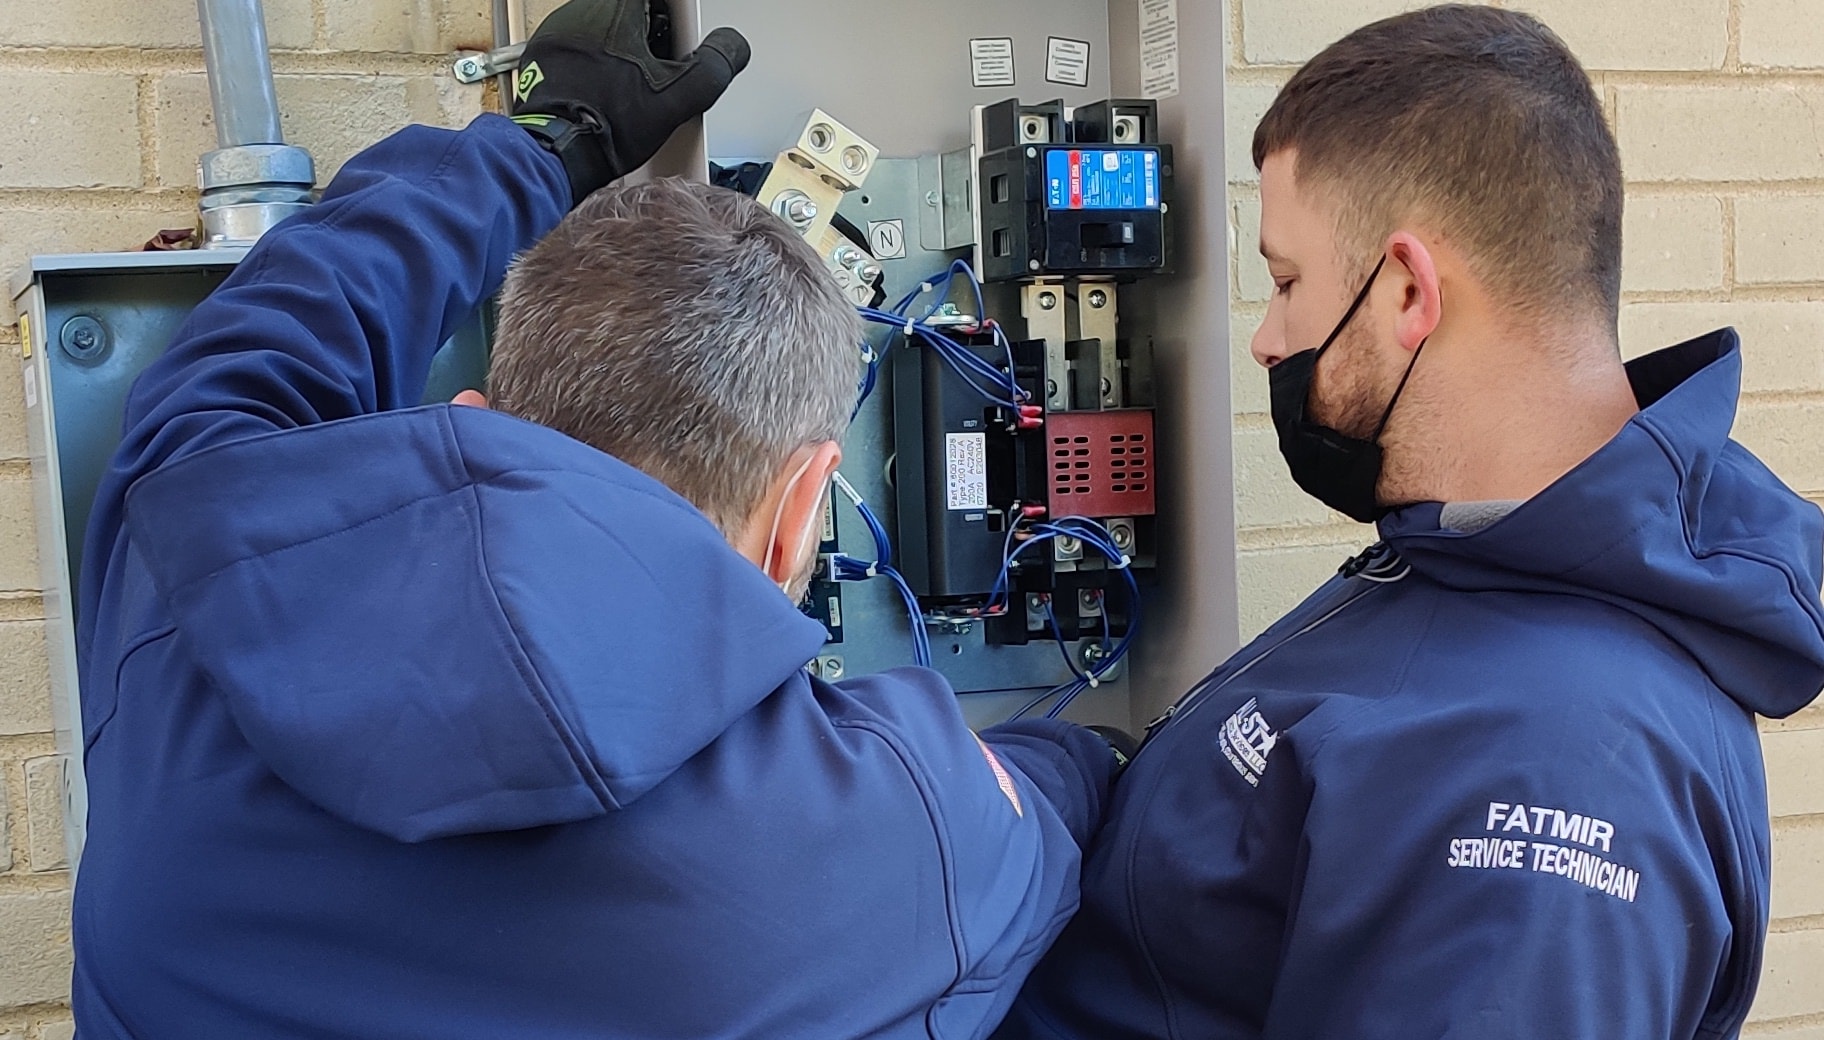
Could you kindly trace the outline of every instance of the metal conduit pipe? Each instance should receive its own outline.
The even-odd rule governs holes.
[[[314,164],[307,150],[284,144],[269,56],[261,0],[198,0],[198,11],[219,146],[199,159],[200,214],[205,248],[249,245],[278,222],[310,205],[314,199]]]
[[[267,42],[261,0],[199,0],[198,9],[219,149],[254,144],[283,144],[283,140]]]

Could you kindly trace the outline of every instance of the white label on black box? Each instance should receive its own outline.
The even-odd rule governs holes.
[[[1157,100],[1176,96],[1180,89],[1179,48],[1179,26],[1176,0],[1140,0],[1141,80],[1141,93],[1144,98]]]
[[[1016,86],[1014,63],[1014,44],[1012,38],[980,38],[969,41],[972,69],[972,81],[975,88]]]
[[[1049,41],[1046,71],[1046,80],[1051,83],[1079,87],[1087,87],[1089,83],[1089,64],[1091,45],[1085,41],[1064,38],[1050,37]]]
[[[985,510],[987,506],[985,433],[951,433],[946,435],[946,455],[947,505],[949,510]]]

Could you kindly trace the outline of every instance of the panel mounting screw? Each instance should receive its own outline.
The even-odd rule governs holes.
[[[108,349],[108,335],[104,326],[95,318],[85,315],[77,315],[65,322],[60,333],[60,343],[65,352],[75,359],[84,361],[96,359]]]
[[[928,207],[935,208],[939,207],[940,203],[940,197],[938,191],[928,191],[925,196],[925,203]]]
[[[1101,378],[1099,387],[1101,396],[1105,398],[1110,396],[1112,392],[1112,382],[1107,378]]]
[[[1040,261],[1036,259],[1029,260],[1028,268],[1035,271],[1039,270],[1041,266]]]
[[[1046,383],[1047,389],[1046,397],[1052,398],[1057,396],[1059,389],[1057,381],[1049,378]]]
[[[1092,308],[1100,309],[1106,305],[1108,301],[1108,295],[1104,290],[1099,289],[1091,291],[1088,295],[1088,299],[1089,303]]]
[[[1044,292],[1039,295],[1038,302],[1041,309],[1049,311],[1056,308],[1058,301],[1057,295],[1052,292]]]

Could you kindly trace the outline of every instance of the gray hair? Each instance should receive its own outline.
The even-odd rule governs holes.
[[[842,438],[855,405],[861,366],[859,318],[817,255],[787,224],[745,195],[688,181],[670,179],[597,191],[513,265],[501,294],[489,381],[494,408],[557,430],[645,471],[690,501],[731,538],[739,536],[786,458],[803,446]]]

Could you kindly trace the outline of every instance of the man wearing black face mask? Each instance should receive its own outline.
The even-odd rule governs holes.
[[[1130,764],[1084,874],[1083,906],[1018,1001],[999,1037],[1348,1038],[1707,1038],[1736,1036],[1755,993],[1768,916],[1768,811],[1754,713],[1784,717],[1811,702],[1824,682],[1824,519],[1729,437],[1742,364],[1735,332],[1725,329],[1623,365],[1616,343],[1622,190],[1617,150],[1585,72],[1552,32],[1526,14],[1453,4],[1371,24],[1325,50],[1290,79],[1256,131],[1264,252],[1277,289],[1253,351],[1269,371],[1279,445],[1299,486],[1334,509],[1379,526],[1381,541],[1179,701]]]

